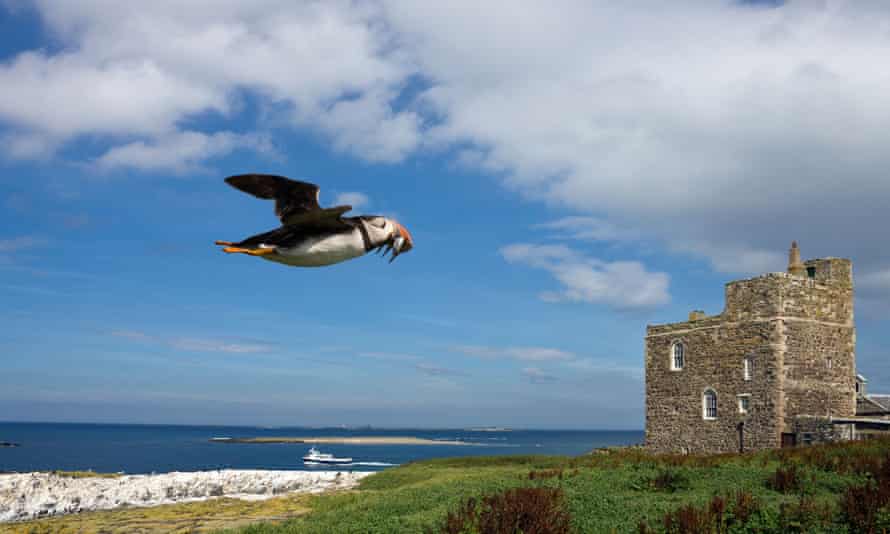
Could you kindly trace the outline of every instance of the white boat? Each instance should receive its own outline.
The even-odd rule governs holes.
[[[309,464],[348,464],[352,463],[352,458],[337,458],[329,453],[321,453],[313,446],[303,458],[304,463]]]

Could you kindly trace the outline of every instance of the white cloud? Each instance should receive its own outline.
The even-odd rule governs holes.
[[[594,227],[591,238],[610,238],[614,228],[633,228],[646,238],[664,242],[668,248],[705,256],[721,271],[754,272],[771,269],[793,238],[803,242],[805,256],[842,255],[870,265],[890,266],[890,252],[874,246],[890,223],[890,213],[881,205],[890,195],[890,153],[884,133],[890,125],[890,97],[885,89],[890,78],[870,60],[886,53],[886,26],[890,21],[890,5],[884,3],[791,1],[777,9],[741,5],[734,2],[672,1],[670,10],[659,9],[658,2],[562,2],[558,4],[455,1],[438,7],[406,0],[387,2],[389,20],[401,33],[431,85],[421,98],[441,120],[430,129],[425,142],[466,147],[462,162],[504,175],[506,185],[531,197],[594,215],[609,224]]]
[[[277,348],[275,344],[258,341],[231,340],[212,338],[186,337],[169,337],[152,335],[144,332],[131,330],[117,330],[109,332],[109,335],[139,342],[162,344],[174,349],[189,352],[205,352],[239,354],[248,354],[272,352]]]
[[[541,298],[550,302],[571,301],[607,304],[617,309],[635,309],[655,307],[670,302],[670,296],[668,292],[669,276],[661,272],[649,272],[641,263],[633,261],[608,262],[583,256],[565,245],[545,245],[515,244],[502,248],[501,253],[508,262],[519,263],[547,271],[563,286],[562,290],[542,293]]]
[[[574,358],[574,354],[559,349],[544,347],[494,347],[471,345],[460,345],[451,348],[453,351],[476,357],[496,359],[499,358],[510,359],[522,361],[547,361],[570,360]]]
[[[538,228],[556,231],[558,237],[597,241],[626,241],[638,238],[638,233],[629,230],[617,227],[613,224],[600,218],[584,216],[571,216],[533,226]]]
[[[310,128],[327,136],[334,148],[373,161],[395,162],[420,149],[456,149],[460,162],[504,177],[505,185],[531,198],[572,209],[592,220],[566,220],[552,229],[592,239],[624,239],[624,227],[677,251],[706,257],[721,271],[750,272],[772,269],[792,238],[801,241],[805,256],[847,256],[871,272],[890,267],[890,251],[874,245],[890,225],[887,132],[890,121],[889,75],[872,59],[886,56],[890,4],[878,2],[788,2],[776,9],[731,2],[676,1],[665,11],[659,2],[477,2],[458,0],[438,5],[410,0],[295,2],[272,0],[249,2],[134,2],[35,0],[46,27],[60,45],[57,51],[31,50],[0,64],[0,119],[10,127],[0,144],[9,156],[37,157],[78,136],[91,135],[113,143],[107,159],[147,166],[149,147],[166,147],[202,112],[234,118],[246,92],[258,99],[265,123]],[[186,164],[221,154],[217,149],[193,150]],[[202,132],[208,138],[233,128]],[[167,165],[184,164],[169,156]]]
[[[357,353],[360,357],[373,359],[377,360],[397,362],[408,362],[420,360],[420,357],[409,354],[395,353],[383,352],[366,351]]]
[[[36,157],[67,141],[85,135],[110,136],[112,147],[105,160],[149,169],[186,164],[220,155],[225,131],[204,132],[206,147],[192,147],[185,162],[166,153],[187,130],[181,124],[200,114],[209,112],[229,119],[240,109],[243,91],[258,95],[262,107],[274,106],[271,123],[313,127],[328,136],[336,148],[375,161],[396,161],[418,146],[419,117],[412,111],[398,111],[391,104],[413,69],[381,22],[379,6],[372,3],[361,5],[346,1],[296,3],[279,0],[260,0],[252,3],[198,1],[185,3],[161,1],[146,5],[90,0],[73,3],[54,0],[36,0],[36,6],[49,31],[62,44],[58,52],[26,51],[0,65],[0,83],[4,96],[0,101],[0,119],[13,126],[13,134],[2,144],[9,156]],[[153,164],[151,155],[163,155]]]
[[[231,342],[214,339],[192,338],[177,338],[169,341],[170,346],[176,349],[192,352],[216,352],[238,354],[247,354],[271,352],[276,348],[272,344],[257,342]]]
[[[337,205],[351,205],[355,211],[363,207],[367,207],[370,203],[368,196],[359,192],[342,192],[336,196],[334,204]]]
[[[225,155],[237,149],[251,149],[259,152],[272,153],[271,143],[267,137],[253,134],[240,135],[229,132],[219,132],[209,135],[198,132],[187,131],[174,133],[153,142],[137,141],[112,148],[96,160],[96,165],[103,170],[127,167],[148,171],[152,170],[169,169],[179,172],[193,171],[201,168],[201,162],[214,157]]]

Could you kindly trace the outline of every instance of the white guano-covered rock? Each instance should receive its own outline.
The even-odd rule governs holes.
[[[220,470],[200,472],[176,472],[148,475],[128,475],[112,478],[73,478],[46,473],[0,474],[0,522],[14,521],[95,510],[105,510],[128,506],[147,506],[204,500],[223,496],[251,500],[265,499],[290,492],[315,493],[333,489],[347,489],[355,486],[359,480],[372,473],[325,471]]]

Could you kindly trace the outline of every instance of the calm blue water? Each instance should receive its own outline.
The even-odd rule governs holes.
[[[399,464],[427,458],[480,455],[537,454],[578,455],[597,447],[640,443],[643,438],[643,431],[560,431],[516,430],[508,432],[476,432],[458,429],[348,430],[344,429],[190,426],[22,423],[0,423],[0,441],[19,443],[21,447],[0,449],[0,471],[73,470],[138,473],[203,470],[225,468],[306,470],[300,459],[310,446],[302,444],[230,444],[209,442],[210,437],[306,436],[411,436],[430,439],[463,440],[475,446],[343,445],[323,445],[318,447],[321,451],[352,458],[358,464],[344,469],[375,470],[386,467],[377,464]]]

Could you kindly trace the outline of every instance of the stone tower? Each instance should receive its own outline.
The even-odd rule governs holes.
[[[652,450],[666,452],[723,452],[770,448],[793,441],[807,441],[813,422],[855,416],[855,339],[852,264],[848,259],[826,258],[802,261],[796,241],[789,252],[788,272],[768,274],[725,284],[725,310],[715,317],[694,312],[686,322],[648,326],[645,342],[646,398],[646,444]]]

